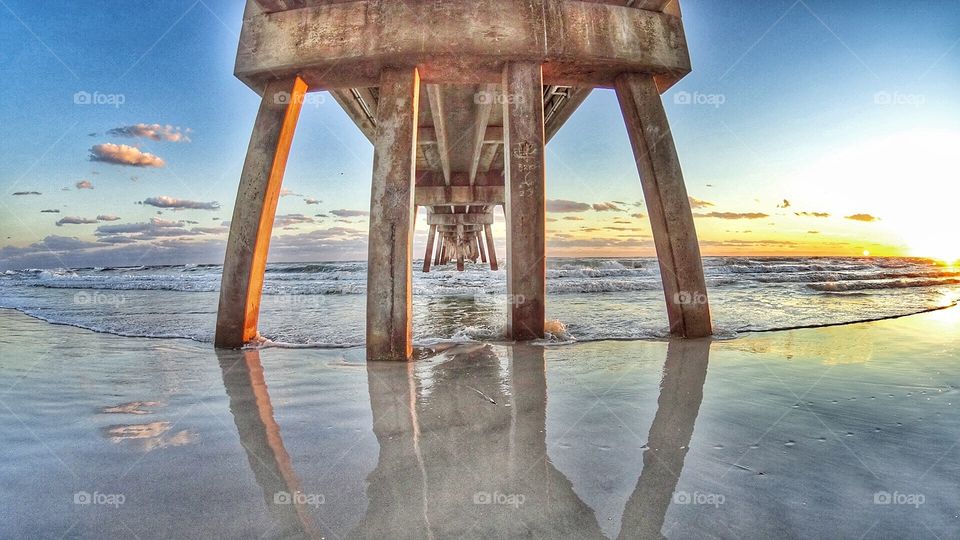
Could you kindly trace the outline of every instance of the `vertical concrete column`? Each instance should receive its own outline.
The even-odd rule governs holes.
[[[541,65],[534,63],[507,63],[503,70],[503,104],[505,175],[505,213],[507,221],[507,284],[511,309],[508,319],[508,332],[514,340],[530,340],[544,337],[546,284],[545,259],[545,181],[543,88]]]
[[[484,228],[484,232],[490,264],[491,271],[498,271],[498,265],[494,240],[492,234],[491,225],[485,223]]]
[[[487,263],[487,259],[485,251],[483,245],[483,239],[482,241],[479,231],[475,235],[475,240],[479,256],[482,263]]]
[[[423,272],[429,272],[432,259],[437,226],[435,225],[430,225],[428,235],[423,263]]]
[[[414,192],[419,94],[419,75],[415,68],[385,68],[381,74],[373,170],[369,232],[367,294],[366,346],[367,360],[410,360],[412,355],[412,246],[414,215]]]
[[[237,348],[256,338],[264,274],[276,210],[288,156],[307,86],[302,79],[297,77],[271,82],[266,86],[248,147],[234,209],[223,268],[215,341],[216,347]]]
[[[466,244],[465,238],[464,227],[463,225],[458,225],[456,235],[457,239],[456,262],[458,272],[463,272],[465,269],[464,261]]]
[[[671,333],[690,338],[704,337],[712,334],[712,324],[697,234],[677,152],[660,96],[651,75],[627,73],[616,79],[616,91],[632,145],[650,218],[663,284]]]
[[[434,261],[435,266],[440,264],[442,256],[443,251],[445,244],[443,236],[441,232],[437,241],[438,242],[435,256]]]

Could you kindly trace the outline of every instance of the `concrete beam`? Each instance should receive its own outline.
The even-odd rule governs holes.
[[[412,244],[414,229],[414,182],[418,109],[420,88],[418,74],[415,68],[388,68],[381,75],[374,158],[369,231],[366,334],[367,360],[410,360],[412,355]]]
[[[437,133],[435,128],[431,126],[423,126],[418,128],[418,144],[424,145],[429,144],[437,144]],[[503,130],[502,126],[487,126],[483,136],[483,143],[503,143]]]
[[[417,206],[442,206],[447,205],[480,206],[502,205],[505,201],[505,188],[501,186],[452,186],[448,187],[438,186],[417,186],[415,200]]]
[[[569,86],[611,87],[618,73],[639,72],[658,74],[666,80],[677,80],[690,71],[690,62],[681,18],[653,11],[572,0],[486,0],[479,5],[474,2],[385,2],[381,0],[360,0],[322,4],[271,13],[254,13],[244,22],[234,73],[254,89],[261,90],[267,80],[300,72],[313,89],[377,86],[380,69],[392,65],[419,65],[424,83],[496,83],[504,58],[543,65],[546,83]]]
[[[493,223],[493,213],[452,214],[441,214],[431,213],[428,217],[428,221],[431,226],[442,225],[484,225]]]
[[[307,86],[303,79],[294,78],[272,82],[266,87],[254,126],[243,167],[231,224],[223,270],[215,340],[216,347],[238,348],[257,337],[257,328],[264,274],[275,215],[288,156]]]
[[[541,65],[529,63],[509,63],[504,67],[503,78],[504,101],[506,194],[505,211],[507,222],[507,290],[509,298],[523,301],[512,301],[508,318],[508,331],[513,340],[530,340],[544,337],[546,284],[545,243],[545,139]]]
[[[704,337],[712,334],[712,324],[697,234],[679,160],[667,118],[654,80],[650,75],[625,74],[617,79],[616,91],[632,145],[651,224],[663,282],[671,333],[690,338]]]
[[[470,185],[474,185],[476,178],[483,147],[486,140],[487,125],[488,125],[493,104],[493,99],[485,99],[480,101],[477,108],[476,123],[474,127],[472,155],[469,160],[470,166],[469,177]],[[495,95],[496,85],[492,84],[487,84],[481,92],[487,96],[491,96]]]
[[[445,124],[446,116],[444,112],[443,101],[443,97],[438,85],[434,84],[426,85],[426,90],[434,124],[433,128],[435,132],[444,180],[446,185],[450,185],[451,171],[450,160],[451,160],[449,143]]]

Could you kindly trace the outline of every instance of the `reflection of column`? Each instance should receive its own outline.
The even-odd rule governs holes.
[[[706,377],[711,339],[693,340],[672,340],[668,347],[657,411],[648,438],[648,447],[643,457],[643,469],[638,483],[625,507],[619,539],[638,539],[661,538],[661,530],[682,470],[703,396],[703,387]]]
[[[366,516],[349,537],[354,538],[427,538],[432,536],[429,523],[426,478],[420,444],[419,424],[416,417],[416,381],[414,377],[414,364],[380,363],[367,363],[368,382],[374,432],[380,447],[377,467],[367,478],[368,486],[367,490],[368,504]]]
[[[367,364],[374,431],[380,445],[379,463],[368,479],[368,513],[349,537],[362,538],[379,537],[404,538],[515,537],[555,538],[569,536],[573,530],[582,538],[603,538],[593,512],[573,492],[571,482],[552,466],[546,454],[545,423],[546,385],[542,347],[514,347],[508,370],[501,369],[501,359],[490,346],[478,346],[446,358],[439,369],[392,364],[373,363]]]
[[[279,426],[275,420],[269,394],[265,381],[258,350],[218,350],[217,354],[230,407],[241,442],[245,450],[257,484],[262,488],[267,508],[283,529],[279,537],[304,536],[311,538],[322,538],[308,508],[291,496],[301,492],[301,484],[282,441]],[[289,504],[285,503],[284,494],[290,494]]]

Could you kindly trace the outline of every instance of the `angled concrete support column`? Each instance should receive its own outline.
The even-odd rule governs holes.
[[[533,63],[507,63],[503,70],[503,106],[506,197],[505,212],[507,223],[507,284],[511,309],[508,318],[508,332],[514,340],[530,340],[544,337],[546,284],[545,265],[545,204],[544,119],[541,65]]]
[[[426,249],[423,261],[423,272],[428,273],[430,269],[433,252],[437,226],[435,225],[430,225],[428,235],[426,246]]]
[[[494,240],[492,234],[491,225],[484,225],[484,231],[487,247],[487,251],[490,263],[490,267],[492,271],[498,271],[498,265]]]
[[[233,214],[223,270],[215,340],[216,347],[238,348],[257,337],[257,327],[265,267],[276,210],[287,160],[307,85],[303,80],[298,77],[268,83],[265,89],[246,155]]]
[[[412,242],[414,228],[414,181],[415,175],[419,94],[419,76],[415,68],[386,68],[381,73],[374,158],[369,231],[366,334],[367,360],[410,360],[412,356]]]
[[[704,337],[712,333],[711,318],[697,234],[674,142],[658,90],[652,76],[631,73],[619,76],[616,81],[616,90],[632,145],[650,218],[665,294],[671,333],[690,338]]]

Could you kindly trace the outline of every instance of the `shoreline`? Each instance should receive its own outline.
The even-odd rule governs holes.
[[[934,307],[915,312],[861,320],[756,330],[742,330],[734,331],[732,336],[713,335],[708,338],[714,342],[736,342],[754,335],[784,333],[797,330],[810,330],[854,326],[921,316],[927,314],[944,311],[960,307],[960,300],[949,305]],[[97,334],[136,339],[163,340],[183,340],[193,343],[213,346],[212,342],[204,341],[178,335],[152,336],[129,334],[99,330],[72,323],[51,321],[39,316],[27,313],[18,308],[0,307],[0,313],[7,312],[13,313],[54,326],[65,326]],[[669,336],[655,338],[619,338],[575,339],[552,341],[547,339],[530,341],[530,345],[547,348],[564,347],[582,344],[623,343],[667,343],[682,339]],[[247,345],[240,350],[261,350],[270,349],[293,350],[345,350],[365,347],[363,343],[338,345],[328,344],[303,344],[276,342],[267,339],[255,346]],[[480,344],[496,346],[510,346],[519,344],[514,341],[482,340],[459,340],[436,338],[431,338],[428,343],[414,342],[414,349],[443,349],[462,344]]]

